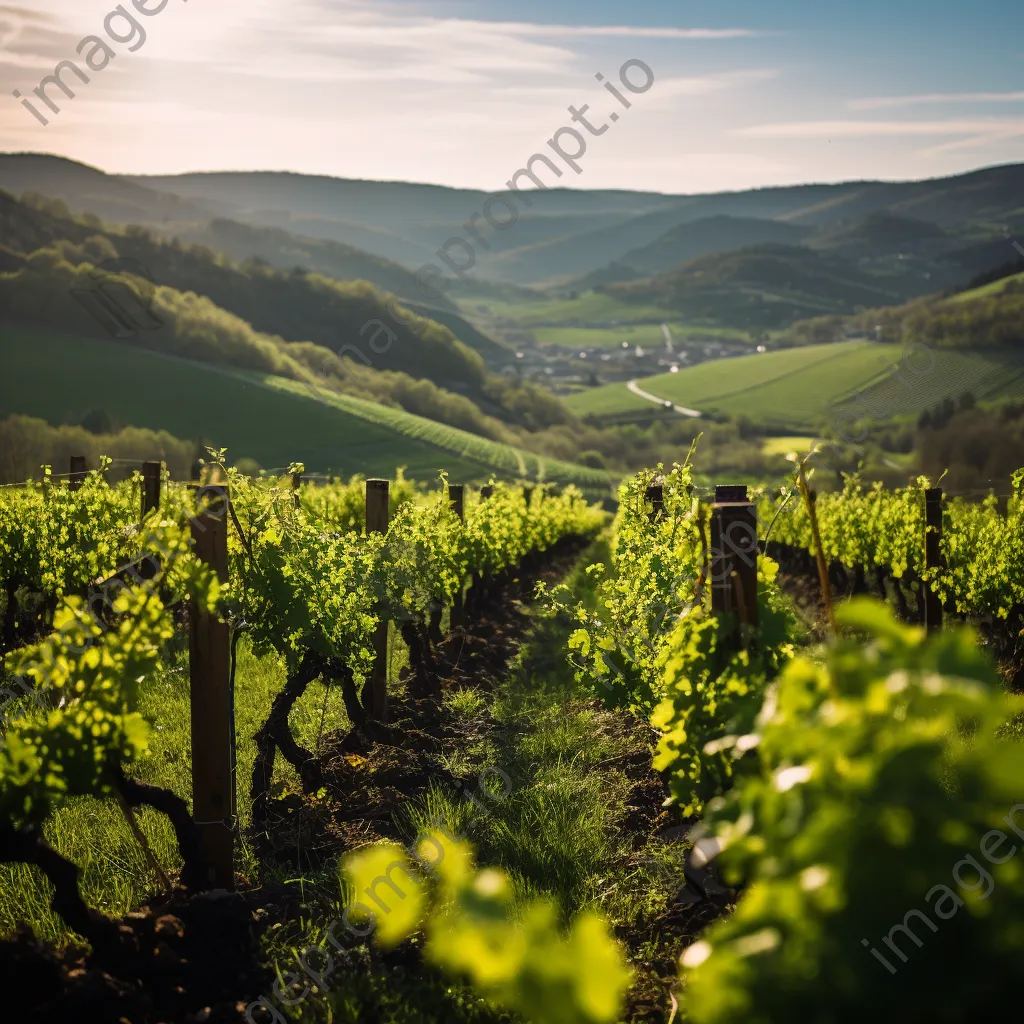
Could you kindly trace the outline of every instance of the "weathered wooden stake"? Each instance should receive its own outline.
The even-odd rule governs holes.
[[[489,587],[490,581],[482,576],[474,575],[471,583],[470,600],[475,608],[486,598]],[[480,488],[480,501],[488,501],[493,495],[495,488],[491,485],[485,485]]]
[[[293,505],[297,510],[300,506],[299,492],[302,482],[302,473],[293,473],[291,476],[291,487],[293,494]]]
[[[193,817],[201,832],[208,887],[234,889],[232,800],[235,753],[231,740],[230,671],[230,627],[216,615],[205,612],[191,602],[190,675],[193,799]],[[197,557],[211,566],[221,581],[228,581],[227,536],[230,495],[225,486],[204,486],[197,491],[197,513],[191,521],[191,532]]]
[[[449,488],[449,500],[454,512],[461,522],[465,522],[465,487],[461,484],[451,484]],[[463,591],[465,580],[456,595],[451,610],[451,625],[461,624],[464,620],[464,598]]]
[[[652,505],[652,511],[649,515],[652,522],[661,517],[664,513],[664,492],[663,485],[657,484],[647,487],[645,494],[645,502]]]
[[[756,627],[758,622],[757,587],[757,561],[758,551],[756,511],[753,503],[748,500],[746,485],[732,486],[716,486],[715,502],[712,508],[710,573],[712,585],[712,612],[716,615],[733,615],[736,622],[736,643],[742,643],[743,627]]]
[[[461,484],[451,484],[449,487],[449,501],[454,512],[460,521],[464,522],[464,505],[465,487]]]
[[[69,489],[76,492],[84,484],[87,474],[87,462],[85,456],[70,456],[70,466]]]
[[[925,491],[926,513],[925,563],[926,569],[942,569],[941,545],[943,514],[943,492],[941,488],[930,488]],[[943,610],[941,598],[933,586],[925,584],[925,620],[928,631],[933,632],[941,629],[943,621]]]
[[[162,462],[146,461],[142,467],[142,515],[143,519],[151,511],[157,510],[160,506],[161,490]]]
[[[388,670],[388,621],[382,616],[377,626],[374,637],[375,660],[367,685],[369,689],[368,699],[364,697],[364,705],[368,714],[376,720],[386,724],[388,716],[387,678]],[[389,481],[377,479],[366,480],[365,516],[367,532],[386,534],[389,526]]]

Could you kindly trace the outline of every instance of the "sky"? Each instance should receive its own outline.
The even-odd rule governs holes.
[[[856,0],[616,0],[218,0],[133,0],[124,0],[118,15],[114,0],[14,0],[0,4],[0,150],[51,152],[119,173],[171,173],[202,170],[289,170],[342,177],[417,181],[497,191],[534,152],[551,152],[550,139],[572,154],[580,136],[587,150],[559,183],[584,189],[616,188],[685,193],[868,178],[901,180],[934,177],[1024,159],[1024,4],[1007,0]],[[74,60],[88,83],[66,70],[61,78],[76,95],[70,100],[52,84],[44,93],[60,110],[56,114],[32,92],[63,60]],[[585,105],[596,136],[572,121],[568,108]],[[44,126],[21,102],[25,98],[50,122]]]

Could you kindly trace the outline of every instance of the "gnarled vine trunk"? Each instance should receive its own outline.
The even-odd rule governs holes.
[[[40,831],[21,831],[6,823],[0,823],[0,862],[25,864],[38,867],[54,889],[49,906],[67,925],[90,943],[98,959],[105,962],[122,959],[126,951],[123,947],[120,930],[116,922],[86,905],[79,891],[79,869],[45,842]]]

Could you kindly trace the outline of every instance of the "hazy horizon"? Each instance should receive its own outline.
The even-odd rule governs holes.
[[[157,179],[198,175],[220,175],[243,174],[288,175],[382,184],[408,185],[489,194],[488,189],[417,180],[413,178],[363,178],[316,172],[307,172],[285,167],[229,167],[142,172],[120,171],[56,153],[44,151],[0,150],[0,157],[19,156],[65,159],[80,163],[109,175],[135,179]],[[657,194],[673,197],[681,197],[738,194],[747,192],[794,188],[858,184],[904,184],[969,176],[1011,166],[1024,166],[1024,155],[1021,159],[966,168],[962,171],[920,178],[838,178],[834,180],[809,180],[732,189],[714,189],[676,192],[653,189],[634,189],[617,187],[589,188],[585,185],[553,185],[545,190],[554,193],[561,191],[582,192],[627,192]]]

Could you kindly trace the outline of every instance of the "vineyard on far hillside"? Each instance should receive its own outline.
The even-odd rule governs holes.
[[[851,476],[840,493],[815,495],[802,462],[781,491],[696,487],[691,460],[623,482],[614,522],[574,488],[493,483],[474,492],[443,477],[434,491],[396,480],[313,483],[297,463],[282,477],[246,478],[214,451],[201,483],[174,484],[156,463],[111,486],[102,468],[0,489],[3,686],[0,725],[0,922],[25,921],[65,951],[85,941],[88,954],[52,953],[22,932],[4,950],[53,980],[37,1019],[61,1019],[60,993],[131,1021],[356,1019],[354,1007],[388,1018],[600,1023],[659,1018],[696,1022],[961,1021],[1012,1006],[1024,961],[1024,873],[1016,855],[1024,832],[1021,659],[1024,612],[1024,471],[1008,501],[948,499],[925,479],[892,493]],[[141,867],[100,876],[90,847],[107,842]]]

